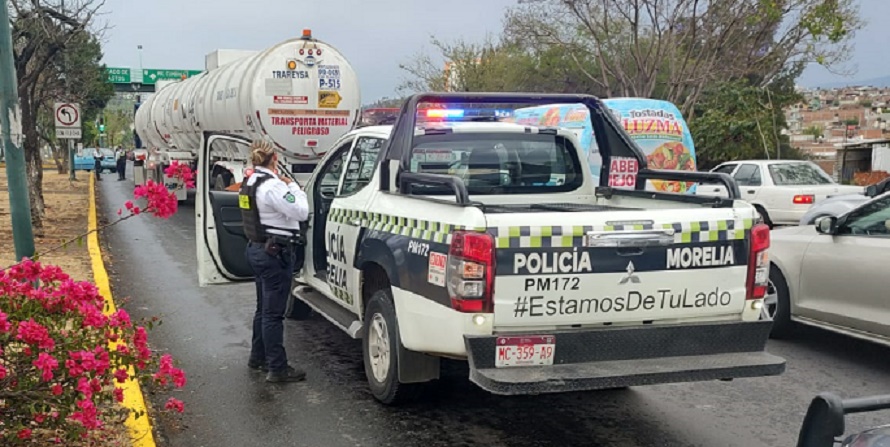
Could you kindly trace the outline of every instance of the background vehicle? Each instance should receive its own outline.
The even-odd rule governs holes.
[[[773,230],[769,257],[772,262],[770,273],[771,293],[766,302],[774,321],[773,334],[780,337],[790,332],[794,321],[884,344],[890,345],[890,302],[887,298],[890,287],[890,277],[887,273],[887,262],[890,257],[890,193],[885,193],[838,217],[831,216],[818,219],[815,226],[802,226]]]
[[[756,210],[740,199],[736,185],[727,175],[649,169],[644,155],[599,100],[588,95],[474,94],[415,95],[405,103],[395,127],[371,125],[348,133],[335,144],[306,185],[311,217],[304,228],[306,261],[298,277],[291,316],[303,318],[313,309],[354,338],[363,338],[366,377],[373,395],[386,404],[398,402],[418,384],[438,379],[440,357],[468,360],[470,381],[495,394],[537,394],[676,382],[776,375],[784,372],[784,360],[764,351],[772,322],[760,320],[762,299],[767,287],[769,229],[755,222]],[[569,130],[496,122],[419,122],[418,103],[461,103],[516,104],[581,103],[591,111],[605,168],[601,181],[595,183],[577,136]],[[197,209],[198,275],[201,286],[251,278],[243,255],[245,241],[236,192],[210,191],[208,176],[199,176]],[[647,179],[724,183],[733,198],[723,199],[641,190]],[[608,186],[612,162],[639,164],[632,180],[636,190]],[[203,172],[218,141],[250,143],[239,137],[208,133],[198,172]]]
[[[848,414],[877,411],[890,409],[890,395],[874,396],[861,398],[843,399],[832,393],[821,393],[811,401],[802,426],[798,440],[797,447],[832,447],[836,445],[843,447],[885,447],[890,445],[890,425],[874,428],[850,435],[841,441],[836,439],[845,434],[845,415]]]
[[[812,205],[832,196],[850,194],[858,194],[864,191],[864,187],[839,185],[816,164],[808,161],[786,160],[745,160],[724,163],[711,170],[711,172],[729,174],[736,180],[742,193],[742,197],[756,207],[767,225],[797,225],[801,218]],[[724,197],[727,191],[719,184],[697,188],[696,195]]]
[[[687,124],[675,105],[666,101],[643,98],[612,98],[601,100],[621,123],[626,131],[642,150],[650,168],[696,172],[696,161],[693,140]],[[563,127],[572,130],[579,139],[584,150],[594,179],[598,181],[602,167],[602,159],[595,140],[593,127],[586,107],[579,104],[551,105],[518,109],[504,121],[539,126]],[[695,182],[649,180],[645,187],[650,190],[677,192],[694,192]],[[621,187],[633,187],[633,184],[625,185],[620,181],[628,176],[618,174],[616,167],[611,167],[614,178],[610,179],[610,186]]]
[[[111,173],[116,173],[117,167],[116,160],[114,156],[114,150],[107,148],[100,148],[100,152],[103,157],[100,163],[103,171],[107,171]]]
[[[136,130],[142,142],[149,148],[156,148],[162,153],[176,153],[175,159],[196,161],[201,145],[203,132],[224,132],[253,140],[262,139],[270,140],[279,150],[282,158],[299,181],[305,182],[324,153],[336,140],[355,126],[360,118],[360,91],[356,73],[346,59],[336,48],[312,37],[310,30],[305,30],[301,38],[285,41],[261,52],[221,50],[208,56],[208,71],[192,78],[166,86],[140,105],[136,114]],[[212,165],[212,185],[226,186],[241,181],[248,154],[243,149],[222,141],[214,153],[215,161],[231,162]],[[162,157],[158,160],[161,170],[173,157]]]
[[[849,194],[830,197],[815,204],[808,210],[800,220],[799,225],[813,225],[818,217],[833,216],[837,217],[868,201],[872,198],[890,191],[890,177],[873,185],[866,187],[864,194]]]

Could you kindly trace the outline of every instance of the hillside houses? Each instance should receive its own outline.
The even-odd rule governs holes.
[[[802,151],[819,164],[828,172],[843,180],[851,178],[854,170],[872,169],[871,163],[859,163],[853,168],[841,158],[845,147],[856,147],[858,151],[873,144],[887,145],[881,141],[890,137],[890,88],[881,88],[861,86],[836,89],[819,89],[801,90],[805,100],[785,110],[788,126],[787,132],[792,146]]]

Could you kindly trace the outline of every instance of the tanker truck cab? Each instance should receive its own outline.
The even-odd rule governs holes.
[[[362,339],[365,371],[371,392],[381,403],[395,404],[438,377],[441,357],[467,360],[470,380],[491,393],[509,395],[550,393],[669,383],[781,375],[786,361],[764,351],[772,322],[761,318],[768,277],[769,228],[755,222],[756,210],[741,199],[732,177],[721,174],[648,169],[645,155],[597,98],[583,95],[496,94],[421,94],[408,98],[394,127],[364,127],[337,140],[305,186],[311,213],[305,228],[306,263],[298,274],[289,316],[300,320],[314,310],[353,337]],[[577,135],[571,130],[496,122],[419,123],[418,104],[520,105],[581,104],[587,107],[603,161],[599,179],[609,179],[612,160],[637,164],[637,189],[617,188],[595,181]],[[231,251],[223,233],[235,235],[241,219],[233,196],[210,192],[211,218],[199,226],[199,257],[212,260],[198,265],[202,284],[250,278],[219,267],[244,261],[244,240]],[[730,191],[730,198],[705,198],[686,194],[644,190],[647,180],[720,183]]]

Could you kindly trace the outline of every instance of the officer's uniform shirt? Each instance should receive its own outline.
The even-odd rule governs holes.
[[[120,162],[121,158],[125,157],[126,152],[122,149],[118,149],[115,153],[115,160]]]
[[[309,212],[307,196],[294,181],[287,185],[270,170],[262,167],[256,167],[255,172],[247,181],[247,186],[252,186],[258,179],[257,173],[261,172],[274,176],[267,180],[259,186],[256,192],[256,201],[259,212],[260,223],[273,228],[266,229],[268,233],[286,236],[296,235],[299,231],[299,222],[307,220]],[[275,228],[289,229],[294,230],[291,235]]]

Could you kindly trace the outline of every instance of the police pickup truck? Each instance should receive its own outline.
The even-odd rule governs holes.
[[[407,100],[394,126],[365,127],[346,134],[330,149],[305,186],[312,212],[304,228],[306,263],[297,275],[290,317],[306,318],[312,309],[355,338],[363,339],[364,365],[372,393],[381,403],[394,404],[422,384],[439,378],[441,357],[468,360],[471,381],[491,393],[513,395],[615,388],[640,385],[778,375],[784,371],[785,360],[764,352],[772,321],[760,319],[768,278],[769,228],[755,221],[757,211],[739,198],[738,186],[725,174],[653,170],[616,118],[595,97],[582,95],[458,94],[420,94]],[[569,130],[493,122],[428,123],[417,120],[418,103],[523,104],[581,103],[588,108],[602,158],[601,184],[594,184],[577,137]],[[250,279],[236,193],[208,190],[207,167],[201,165],[196,208],[200,283],[204,285]],[[729,199],[644,191],[647,179],[721,183],[729,190]],[[217,144],[245,146],[250,142],[235,136],[206,133],[202,161]],[[635,172],[637,189],[620,189],[607,186],[612,172]]]

